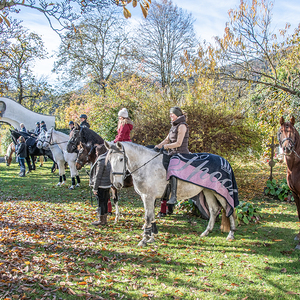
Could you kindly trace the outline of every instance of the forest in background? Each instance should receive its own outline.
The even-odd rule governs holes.
[[[210,152],[223,155],[228,158],[232,155],[247,156],[262,154],[272,135],[276,135],[280,116],[299,118],[299,27],[291,31],[287,22],[286,28],[274,32],[272,25],[272,1],[241,1],[240,6],[229,11],[229,20],[222,37],[216,37],[214,45],[197,40],[193,28],[193,16],[167,0],[156,2],[150,1],[141,3],[147,16],[134,30],[128,26],[128,1],[124,1],[122,14],[116,4],[100,1],[101,5],[92,6],[81,14],[80,18],[70,19],[73,26],[67,25],[60,31],[61,43],[53,70],[60,78],[61,85],[53,88],[45,78],[36,78],[32,72],[32,65],[35,60],[47,56],[41,37],[23,27],[21,22],[10,18],[7,8],[0,9],[6,21],[0,23],[0,86],[1,96],[7,97],[36,112],[56,115],[56,129],[66,129],[70,120],[79,121],[79,114],[86,113],[92,129],[108,140],[112,140],[116,134],[118,110],[126,106],[135,125],[132,134],[133,141],[140,144],[155,144],[165,138],[170,125],[169,107],[177,105],[187,112],[190,129],[190,152]],[[9,139],[7,127],[1,126],[1,152],[5,151]]]

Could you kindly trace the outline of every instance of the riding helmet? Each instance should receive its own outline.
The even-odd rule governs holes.
[[[87,115],[86,114],[82,114],[81,113],[80,118],[84,118],[87,119]]]
[[[75,122],[71,121],[69,123],[70,126],[71,124],[74,125],[74,123]]]

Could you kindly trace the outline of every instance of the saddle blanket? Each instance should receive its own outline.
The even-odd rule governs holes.
[[[224,198],[225,198],[227,202],[226,214],[228,218],[233,212],[235,207],[239,204],[238,195],[238,189],[232,168],[227,160],[220,156],[208,153],[197,153],[193,154],[177,154],[172,156],[169,165],[167,172],[167,181],[172,176],[174,176],[181,180],[192,183],[197,185],[214,191]]]

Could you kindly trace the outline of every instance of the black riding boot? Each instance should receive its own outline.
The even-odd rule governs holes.
[[[173,205],[177,204],[177,178],[173,176],[170,178],[171,190],[171,197],[167,203],[168,204],[173,204]]]

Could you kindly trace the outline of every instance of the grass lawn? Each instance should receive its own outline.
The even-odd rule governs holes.
[[[71,192],[67,186],[57,187],[58,175],[50,172],[50,162],[23,178],[18,177],[19,169],[15,162],[8,168],[4,163],[0,163],[0,299],[163,299],[300,299],[300,251],[295,251],[294,237],[298,232],[298,226],[295,203],[282,202],[264,197],[263,190],[269,174],[268,164],[257,161],[247,164],[233,163],[241,200],[249,201],[261,209],[261,219],[259,223],[239,226],[234,241],[226,241],[227,234],[220,232],[217,223],[214,230],[208,237],[200,238],[200,234],[206,227],[207,221],[197,218],[188,218],[183,211],[177,209],[174,215],[157,220],[159,232],[155,244],[142,248],[136,247],[142,236],[143,216],[142,201],[132,188],[120,191],[120,211],[122,215],[118,224],[113,223],[113,215],[109,219],[109,226],[102,228],[95,228],[90,223],[96,219],[96,206],[91,206],[87,175],[81,171],[82,186]],[[275,178],[285,178],[285,166],[279,164],[274,167]],[[70,176],[66,179],[70,186]]]

